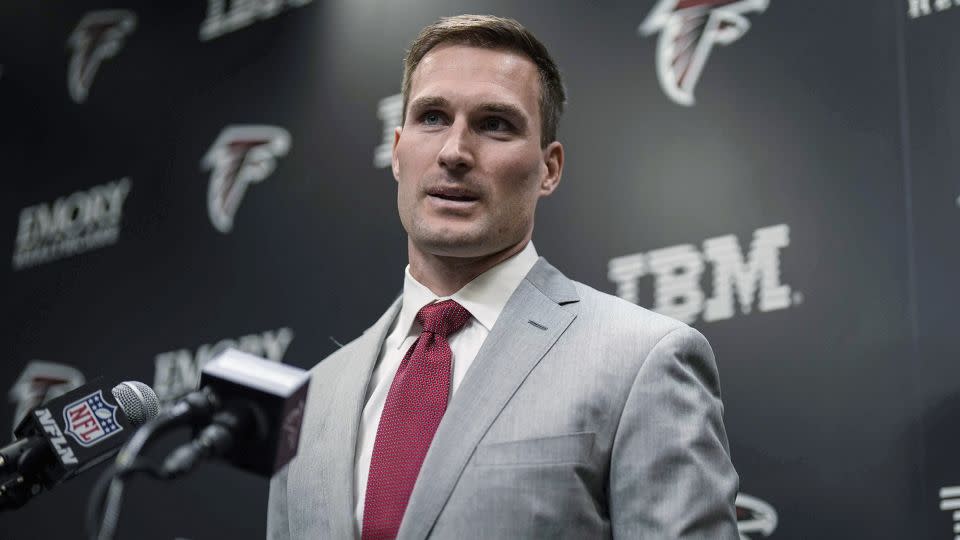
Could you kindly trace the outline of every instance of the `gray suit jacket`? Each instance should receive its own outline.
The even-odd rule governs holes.
[[[416,481],[399,533],[400,539],[445,538],[698,538],[714,540],[738,538],[733,506],[739,480],[731,462],[722,417],[719,381],[713,353],[704,336],[688,326],[570,280],[541,258],[512,295],[448,406]],[[368,331],[314,367],[298,456],[270,482],[268,539],[345,539],[358,537],[354,521],[354,474],[357,433],[367,387],[381,345],[399,309],[399,299]]]

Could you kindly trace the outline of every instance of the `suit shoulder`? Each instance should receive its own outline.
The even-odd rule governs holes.
[[[699,334],[696,330],[685,323],[667,316],[655,312],[615,296],[597,290],[583,283],[573,281],[580,298],[580,304],[579,317],[583,317],[590,321],[596,321],[601,323],[613,333],[632,335],[641,334],[645,337],[652,337],[657,340],[677,330],[687,330]]]
[[[649,360],[658,349],[661,353],[655,357],[662,359],[677,359],[682,362],[695,362],[705,381],[716,380],[716,360],[711,346],[703,334],[685,323],[634,304],[620,298],[596,290],[586,285],[574,282],[581,299],[576,322],[579,336],[591,343],[594,350],[602,350],[607,361],[620,364],[625,373],[630,373],[628,366],[638,369],[649,364]],[[719,382],[709,383],[717,387],[716,394],[719,395]],[[590,336],[604,336],[599,341]],[[660,366],[670,365],[659,362]]]

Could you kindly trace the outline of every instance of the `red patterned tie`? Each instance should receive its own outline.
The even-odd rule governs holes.
[[[472,315],[452,299],[424,306],[415,317],[424,329],[402,360],[389,390],[379,424],[372,454],[365,500],[362,531],[362,540],[392,539],[396,537],[411,493],[423,461],[447,405],[451,378],[452,352],[446,337],[462,328]]]

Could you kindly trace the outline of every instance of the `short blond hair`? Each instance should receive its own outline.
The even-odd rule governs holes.
[[[459,15],[451,17],[445,17],[423,28],[411,45],[404,59],[404,68],[402,84],[403,118],[405,122],[411,86],[412,75],[424,56],[433,48],[442,43],[462,44],[481,48],[506,50],[524,54],[537,66],[540,82],[541,146],[545,147],[556,138],[557,127],[566,101],[566,96],[559,70],[546,48],[532,33],[515,20],[488,15]]]

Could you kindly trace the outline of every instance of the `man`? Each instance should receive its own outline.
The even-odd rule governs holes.
[[[737,539],[734,506],[738,479],[730,460],[713,352],[701,334],[683,324],[569,280],[537,254],[531,242],[537,200],[557,189],[565,156],[555,130],[565,97],[559,73],[544,46],[515,20],[467,15],[443,19],[422,30],[405,59],[403,125],[396,129],[392,160],[401,221],[408,235],[409,259],[402,296],[361,336],[315,366],[298,455],[271,483],[268,525],[269,538],[654,538]]]

